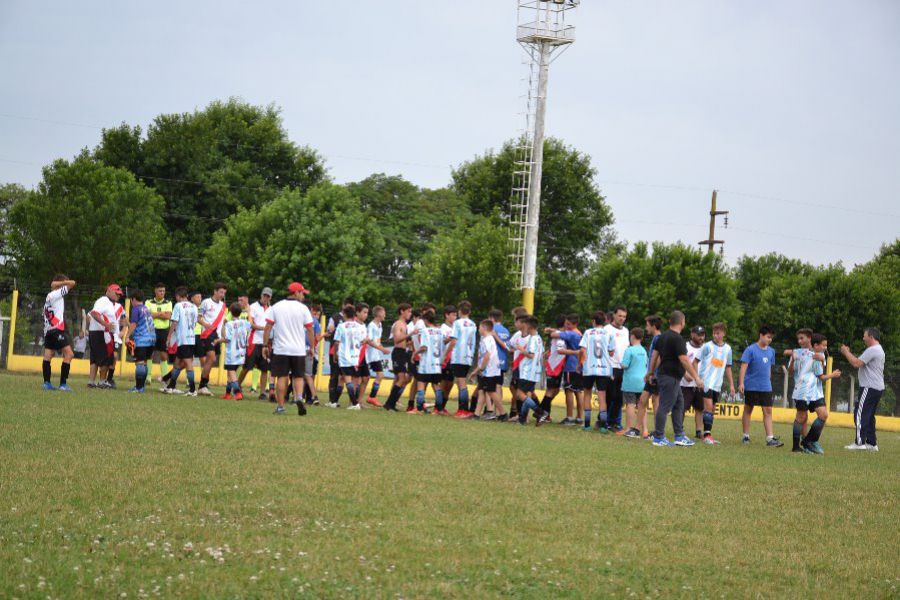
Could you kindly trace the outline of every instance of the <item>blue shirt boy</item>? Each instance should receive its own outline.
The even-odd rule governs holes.
[[[771,371],[775,363],[776,354],[772,347],[761,348],[757,342],[745,348],[741,358],[741,362],[747,364],[747,368],[744,379],[744,387],[745,391],[759,392],[772,392]]]

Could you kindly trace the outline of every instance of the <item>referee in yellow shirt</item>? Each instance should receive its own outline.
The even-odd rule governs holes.
[[[173,308],[172,302],[166,299],[166,286],[162,283],[158,283],[154,289],[154,298],[146,301],[145,305],[149,308],[152,315],[156,338],[153,355],[153,364],[157,366],[160,371],[156,381],[162,381],[163,369],[160,359],[164,359],[168,362],[169,357],[167,351],[167,340]]]

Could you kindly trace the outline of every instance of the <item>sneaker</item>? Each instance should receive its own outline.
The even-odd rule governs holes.
[[[440,409],[442,410],[437,410],[433,413],[436,415],[445,416],[450,416],[450,412],[445,409]],[[468,415],[472,415],[472,413],[468,413]]]
[[[703,437],[703,432],[699,430],[695,430],[695,438],[698,439],[702,439]]]
[[[67,384],[60,384],[62,385],[58,386],[57,390],[63,392],[71,392],[73,391],[71,387]]]
[[[259,395],[258,400],[263,402],[267,402],[269,398],[267,393],[262,393],[260,394]]]
[[[776,437],[772,437],[774,438],[767,439],[766,446],[769,447],[780,447],[785,446],[783,445],[785,444]]]
[[[540,427],[544,422],[543,417],[545,415],[541,414],[535,416],[535,425],[536,427]]]
[[[327,407],[332,408],[340,408],[340,407],[339,403],[335,402],[330,402],[326,404]]]
[[[742,438],[742,444],[748,445],[751,443],[750,438],[748,435],[744,435]]]
[[[582,430],[580,431],[589,433],[593,431],[593,428],[590,426],[584,426],[579,429]]]
[[[632,428],[632,429],[627,430],[623,435],[628,438],[640,438],[641,436],[640,432],[637,430]]]
[[[166,386],[162,386],[164,387],[159,388],[159,392],[163,394],[169,394],[170,392],[169,388]]]
[[[44,382],[41,388],[45,391],[56,391],[57,388],[50,382]]]
[[[105,387],[109,389],[116,389],[117,387],[115,381],[107,381]]]
[[[312,403],[313,406],[320,406],[320,402],[318,398],[316,397],[317,398],[313,398]]]
[[[653,435],[652,440],[653,446],[666,447],[671,447],[675,445],[666,438],[667,437],[662,437],[658,438]]]
[[[561,425],[566,426],[571,426],[575,425],[575,419],[574,419],[570,417],[567,417],[558,423]]]
[[[196,391],[192,391],[182,392],[179,390],[173,390],[173,393],[179,395],[183,395],[187,397],[194,397],[198,396]]]
[[[865,450],[872,452],[877,452],[880,450],[879,449],[877,445],[869,444],[865,444]]]
[[[471,414],[469,411],[465,410],[458,410],[452,415],[454,418],[458,418],[462,419],[465,418],[470,414]]]
[[[627,430],[621,427],[617,427],[619,428],[616,428],[615,432],[617,436],[623,436],[627,433],[631,431],[631,429]]]
[[[416,415],[419,414],[424,414],[424,410],[420,411],[420,410],[414,407],[406,410],[406,414]]]
[[[232,400],[233,398],[232,394],[231,393],[227,393],[223,395],[220,398],[224,400]]]
[[[720,444],[720,442],[712,437],[711,434],[706,434],[703,438],[703,443],[707,445],[716,445]]]
[[[239,392],[234,395],[234,400],[239,401],[243,400],[244,398],[243,394],[240,392]]]
[[[641,435],[641,439],[645,441],[652,441],[652,437],[650,433],[649,432],[645,432]]]
[[[200,387],[197,391],[198,396],[212,396],[212,392],[206,386],[202,386],[204,387]]]
[[[677,446],[687,447],[694,446],[695,442],[690,438],[684,435],[676,436],[674,443]]]
[[[98,389],[110,389],[113,387],[112,386],[109,382],[105,381],[100,381],[94,386]]]
[[[303,402],[298,402],[296,406],[297,406],[298,416],[304,416],[308,413],[307,412],[306,408]]]
[[[358,404],[354,404],[356,405],[351,404],[351,405],[347,407],[347,410],[359,411],[361,410],[361,406]]]
[[[509,414],[503,414],[501,415],[497,415],[495,419],[499,422],[507,422],[509,419]]]
[[[397,406],[392,406],[384,405],[383,408],[385,411],[392,412],[399,412],[399,410],[395,407]]]
[[[552,419],[549,414],[546,413],[541,416],[541,420],[540,418],[542,424],[549,424],[553,422]]]
[[[141,388],[133,387],[127,392],[130,393],[137,393],[141,394],[145,393],[145,389]]]
[[[375,407],[380,408],[382,407],[382,404],[376,399],[378,398],[371,397],[369,398],[368,398],[366,402],[371,405]]]
[[[279,406],[275,409],[273,414],[278,415],[283,415],[285,414],[285,410],[283,406]]]
[[[582,419],[577,418],[573,419],[575,425],[580,425],[583,423],[583,419]]]
[[[497,420],[498,418],[497,414],[491,413],[486,413],[479,417],[480,420],[486,421]]]

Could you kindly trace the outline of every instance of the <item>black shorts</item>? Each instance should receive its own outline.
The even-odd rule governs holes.
[[[114,348],[112,343],[107,344],[104,331],[89,331],[90,363],[102,367],[106,367],[112,365],[114,360]]]
[[[440,373],[428,374],[424,374],[420,373],[416,375],[416,381],[428,384],[440,384],[442,376]]]
[[[205,351],[204,346],[198,334],[195,337],[195,344],[190,347],[194,349],[194,356],[197,358],[204,358],[206,354]]]
[[[773,392],[751,391],[746,391],[744,395],[744,400],[745,406],[750,407],[758,406],[763,407],[772,407],[774,403],[774,397]]]
[[[359,377],[365,378],[370,377],[370,372],[369,368],[368,363],[364,362],[357,366],[357,372]]]
[[[57,329],[51,329],[45,333],[44,340],[44,348],[57,352],[61,351],[66,347],[71,345],[71,341],[67,332]]]
[[[153,353],[155,349],[155,345],[151,346],[136,346],[133,351],[133,357],[136,362],[145,362],[151,359]]]
[[[373,373],[383,373],[384,367],[383,361],[372,361],[367,363],[370,375]]]
[[[415,360],[413,360],[413,356],[412,352],[409,352],[409,373],[415,376],[418,374],[418,370],[419,362]]]
[[[181,345],[177,347],[175,356],[179,359],[187,360],[191,360],[195,358],[196,350],[195,345]]]
[[[448,366],[442,368],[441,375],[442,381],[446,382],[450,382],[454,381],[451,365],[446,365]]]
[[[517,389],[526,393],[530,392],[534,392],[536,386],[535,382],[523,379],[519,379],[517,386]]]
[[[226,364],[225,366],[225,370],[230,372],[234,372],[242,368],[244,364]]]
[[[79,359],[83,359],[84,357],[84,352],[79,351],[75,351],[77,352],[74,352],[74,358]]]
[[[479,377],[477,389],[490,393],[496,392],[499,385],[502,386],[502,376],[495,376],[493,377]]]
[[[548,376],[546,379],[546,389],[551,390],[557,390],[561,389],[562,385],[562,374],[554,376]]]
[[[815,412],[817,408],[826,407],[825,398],[821,398],[813,401],[809,401],[795,400],[795,407],[797,411],[805,410],[811,412]]]
[[[406,349],[402,348],[393,348],[391,354],[391,369],[394,374],[406,373],[409,372],[409,355]]]
[[[699,390],[695,387],[681,386],[681,389],[684,400],[684,409],[686,412],[689,408],[693,408],[695,412],[702,412],[704,407],[702,390]]]
[[[285,377],[289,375],[296,379],[305,376],[305,355],[290,356],[274,354],[271,358],[271,372],[274,377]]]
[[[153,349],[155,351],[166,353],[167,351],[167,342],[169,330],[167,329],[155,329],[156,340]]]
[[[645,383],[644,392],[647,392],[652,395],[658,395],[658,385],[655,378],[654,378],[651,383]]]
[[[221,345],[214,343],[218,340],[218,336],[216,332],[212,332],[207,338],[200,338],[198,346],[199,345],[204,356],[210,352],[214,352],[218,356],[221,350]]]
[[[515,367],[512,371],[509,387],[513,388],[517,388],[519,380],[519,368]]]
[[[565,389],[574,392],[581,392],[583,388],[583,381],[582,374],[578,372],[566,372],[564,375],[564,382]]]
[[[467,378],[470,369],[469,365],[453,363],[450,366],[450,370],[454,379],[464,378]]]
[[[703,392],[703,398],[710,398],[714,404],[718,403],[720,399],[720,392],[714,390],[708,389]]]
[[[360,371],[359,367],[339,367],[340,374],[343,376],[356,377],[360,377]]]
[[[604,392],[609,388],[612,383],[612,378],[608,376],[594,376],[582,375],[582,385],[584,390],[591,391],[595,389],[599,392]]]
[[[262,344],[256,344],[253,348],[253,352],[246,355],[243,367],[249,370],[255,368],[264,373],[269,371],[270,366],[270,361],[263,356],[263,348]]]

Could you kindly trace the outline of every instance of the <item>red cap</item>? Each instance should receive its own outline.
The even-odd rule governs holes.
[[[292,282],[288,287],[288,291],[291,293],[300,292],[305,293],[309,293],[309,290],[305,289],[302,283],[296,282]]]
[[[118,284],[113,283],[108,286],[108,290],[112,290],[116,293],[123,296],[124,292]]]

